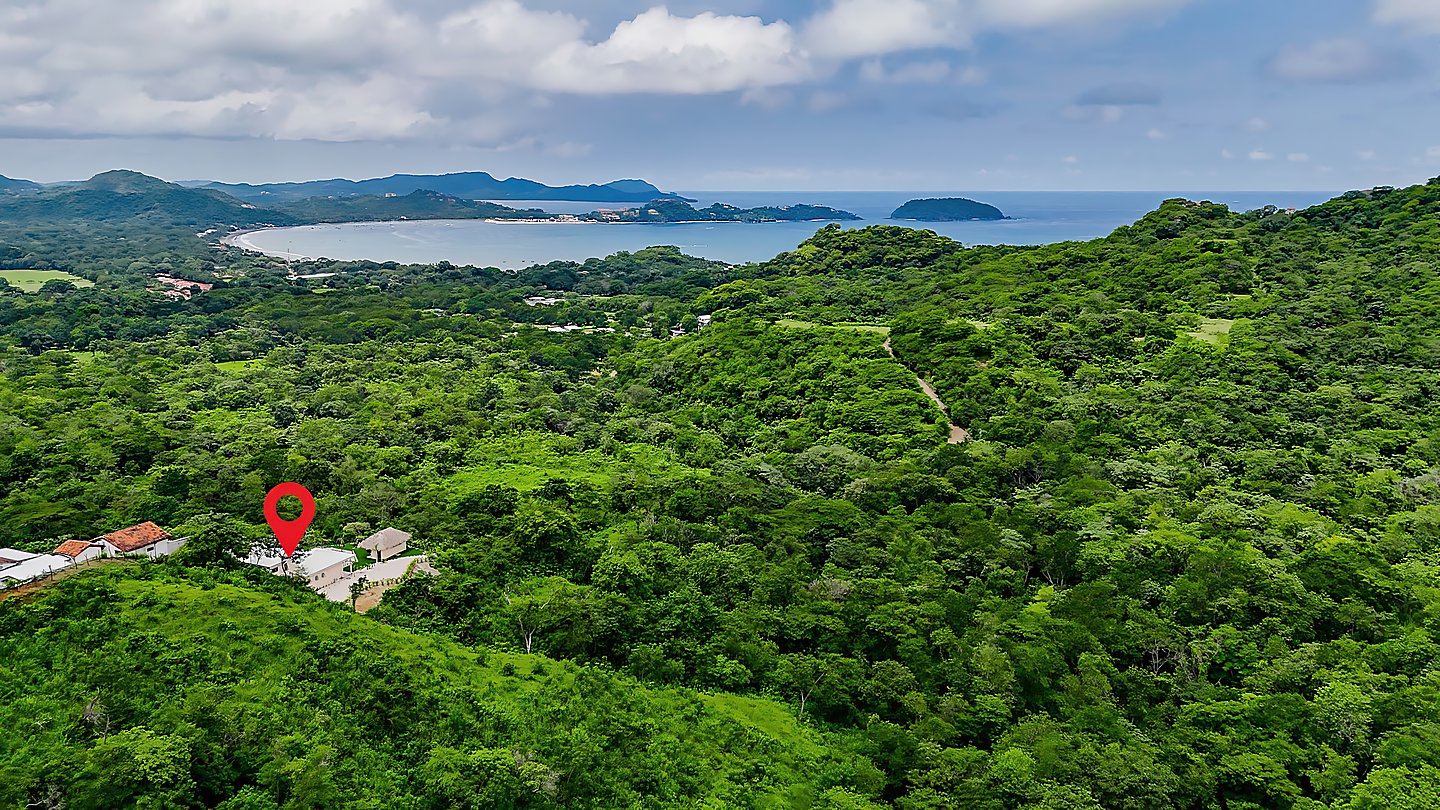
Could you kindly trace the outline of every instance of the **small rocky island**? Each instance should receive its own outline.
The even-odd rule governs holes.
[[[891,214],[891,219],[936,222],[981,220],[1000,220],[1007,219],[1004,213],[994,206],[965,198],[910,199]]]

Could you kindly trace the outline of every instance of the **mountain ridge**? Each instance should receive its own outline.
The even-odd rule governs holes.
[[[501,181],[485,171],[433,174],[398,174],[356,181],[343,178],[263,184],[211,182],[200,187],[218,190],[251,202],[330,196],[408,194],[418,190],[426,190],[472,200],[546,200],[592,202],[648,202],[655,199],[686,200],[679,195],[663,191],[644,180],[624,179],[602,184],[552,186],[523,178],[511,177]]]

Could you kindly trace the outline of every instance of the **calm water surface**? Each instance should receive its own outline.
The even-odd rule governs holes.
[[[690,254],[733,263],[763,261],[798,245],[826,223],[573,224],[569,223],[492,223],[470,219],[305,226],[259,231],[242,237],[247,247],[275,255],[421,263],[448,262],[510,269],[557,260],[577,261],[655,245],[673,245]],[[1335,196],[1325,192],[692,192],[680,192],[700,200],[699,207],[720,201],[743,207],[805,203],[829,206],[861,215],[862,221],[838,223],[845,228],[884,224],[930,229],[965,244],[1037,244],[1098,238],[1143,216],[1171,196],[1209,200],[1229,205],[1233,210],[1250,210],[1267,204],[1303,208]],[[910,198],[966,196],[997,206],[1012,219],[995,222],[913,223],[886,220],[891,211]],[[534,207],[557,213],[580,213],[608,206],[592,203],[504,201],[513,207]]]

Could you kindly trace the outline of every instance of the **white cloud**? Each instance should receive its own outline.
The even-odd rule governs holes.
[[[1374,161],[1378,156],[1376,152],[1372,150],[1362,150],[1357,153],[1358,158],[1363,161]]]
[[[1163,141],[1168,139],[1168,133],[1157,128],[1151,128],[1146,133],[1146,137],[1151,140],[1158,141]]]
[[[1383,23],[1410,26],[1429,33],[1440,33],[1440,5],[1432,0],[1376,0],[1374,12],[1375,21]]]
[[[1229,149],[1222,149],[1220,154],[1222,158],[1227,160],[1232,159],[1236,156],[1233,151]]]
[[[1068,165],[1074,165],[1080,163],[1078,156],[1070,155],[1063,158],[1061,162]]]
[[[804,29],[805,45],[813,52],[826,57],[843,58],[883,54],[912,49],[932,47],[964,47],[968,45],[971,31],[969,15],[965,14],[966,4],[956,0],[835,0],[830,6],[809,19]]]
[[[546,90],[587,94],[642,92],[683,93],[711,93],[793,83],[808,77],[812,71],[804,55],[797,50],[790,26],[785,22],[766,23],[757,17],[720,16],[707,11],[690,18],[673,16],[665,7],[656,7],[618,25],[607,40],[593,44],[575,40],[560,45],[534,67],[532,84]]]
[[[1248,153],[1248,158],[1253,161],[1269,161],[1274,159],[1274,154],[1262,148],[1257,148]]]
[[[1303,45],[1293,45],[1283,48],[1267,65],[1267,70],[1272,77],[1288,81],[1307,82],[1346,83],[1382,81],[1410,77],[1417,71],[1418,62],[1410,52],[1349,39],[1330,39]]]
[[[1291,162],[1298,163],[1308,163],[1311,159],[1310,154],[1299,152],[1292,152],[1287,154],[1286,159]]]
[[[83,0],[36,0],[26,4],[0,4],[0,134],[173,135],[339,140],[390,139],[460,133],[473,142],[503,142],[538,94],[703,93],[752,90],[805,81],[815,70],[788,23],[709,13],[684,18],[659,6],[623,22],[599,38],[588,37],[586,21],[568,13],[532,9],[518,0],[476,0],[444,14],[426,13],[424,5],[390,0],[151,0],[98,4]]]
[[[516,141],[531,119],[557,95],[740,93],[742,103],[786,107],[798,96],[824,108],[823,96],[782,90],[832,75],[850,58],[886,59],[860,68],[866,78],[887,83],[981,84],[988,74],[930,54],[908,60],[892,54],[917,49],[964,49],[977,32],[1107,24],[1171,12],[1194,0],[827,0],[814,15],[789,21],[706,11],[687,16],[659,4],[606,30],[592,30],[584,16],[585,4],[514,0],[136,0],[101,4],[88,0],[28,0],[0,4],[0,135],[183,135],[334,140],[406,139],[446,136],[492,147]],[[1082,114],[1101,121],[1118,121],[1131,101],[1111,101]]]
[[[803,28],[803,43],[811,51],[822,56],[844,58],[878,55],[917,48],[965,48],[976,33],[996,29],[1033,29],[1059,26],[1109,23],[1126,17],[1155,15],[1176,10],[1193,0],[831,0],[831,4],[812,17]]]
[[[1245,125],[1246,129],[1253,132],[1262,132],[1269,129],[1270,125],[1267,119],[1257,116],[1249,119]]]

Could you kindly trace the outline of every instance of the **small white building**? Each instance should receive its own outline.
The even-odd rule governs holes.
[[[63,543],[55,549],[53,553],[67,557],[76,565],[103,556],[104,548],[100,543],[75,540],[70,540]]]
[[[154,523],[147,521],[140,524],[103,535],[94,541],[102,546],[104,555],[109,557],[130,556],[144,556],[153,559],[171,554],[185,544],[185,540],[173,538],[169,533]]]
[[[32,555],[29,558],[0,570],[0,587],[9,587],[27,582],[65,568],[72,564],[70,558],[56,554]]]
[[[373,534],[364,540],[357,544],[360,548],[367,550],[376,561],[383,561],[402,554],[406,552],[411,534],[392,527],[388,527]]]
[[[245,563],[263,568],[270,573],[282,576],[288,575],[289,571],[282,571],[282,568],[286,568],[286,559],[278,548],[265,548],[257,547],[244,559]]]
[[[321,547],[311,549],[297,556],[299,573],[306,578],[312,588],[319,589],[336,581],[352,571],[357,559],[354,553],[347,550]]]
[[[297,552],[293,557],[287,558],[276,548],[255,548],[243,562],[261,567],[278,576],[302,576],[311,587],[318,590],[337,581],[352,571],[357,559],[352,551],[333,548],[319,547]]]
[[[39,555],[13,548],[0,548],[0,571],[35,557]]]

